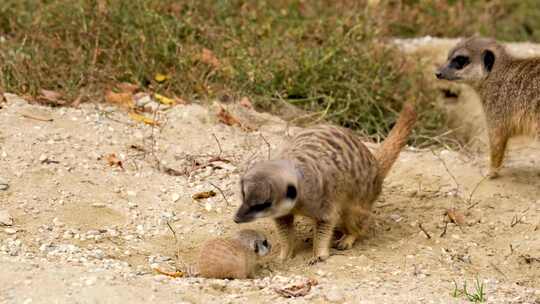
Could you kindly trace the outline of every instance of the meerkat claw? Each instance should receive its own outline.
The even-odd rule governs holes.
[[[329,256],[324,257],[326,256],[317,256],[312,258],[308,261],[308,265],[314,265],[324,261],[329,258],[327,257]]]

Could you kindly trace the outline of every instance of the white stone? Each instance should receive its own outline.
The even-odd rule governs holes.
[[[342,292],[338,290],[335,287],[325,294],[325,297],[329,302],[334,303],[339,303],[344,302],[345,298]]]
[[[12,228],[7,228],[4,230],[6,234],[12,235],[17,233],[17,230]]]
[[[13,225],[13,219],[11,215],[9,214],[7,210],[0,210],[0,226],[9,226]]]

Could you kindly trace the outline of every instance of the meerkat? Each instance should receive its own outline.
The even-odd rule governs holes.
[[[436,71],[436,77],[440,79],[464,83],[473,87],[480,95],[487,125],[490,153],[490,168],[488,174],[489,179],[499,177],[499,172],[502,165],[509,138],[519,135],[537,135],[539,130],[540,116],[540,58],[519,59],[511,56],[503,46],[490,38],[470,37],[460,42],[449,52],[447,62]]]
[[[343,236],[335,242],[335,247],[342,250],[350,249],[366,229],[371,208],[382,189],[382,183],[406,142],[416,120],[416,112],[411,104],[406,104],[388,137],[374,155],[368,149],[350,130],[330,125],[320,125],[303,130],[292,139],[282,150],[276,159],[256,163],[241,176],[240,183],[242,202],[234,217],[236,223],[250,222],[256,219],[269,217],[274,219],[281,241],[280,260],[286,260],[294,256],[295,239],[294,218],[298,215],[314,219],[313,257],[308,264],[315,264],[328,258],[334,230],[343,231]]]
[[[256,272],[258,265],[258,258],[267,255],[271,250],[271,245],[264,234],[255,230],[245,229],[237,232],[235,236],[231,238],[217,238],[206,241],[201,247],[197,264],[198,268],[192,271],[205,278],[228,279],[242,279],[253,278]]]

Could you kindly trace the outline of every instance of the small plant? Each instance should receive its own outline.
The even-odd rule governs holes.
[[[467,289],[467,285],[466,281],[464,281],[463,286],[463,288],[459,288],[455,280],[454,283],[454,290],[452,294],[452,296],[456,298],[461,296],[465,297],[468,301],[475,303],[482,303],[486,301],[485,293],[484,288],[484,284],[477,278],[476,277],[475,285],[475,289],[473,293],[470,293]]]

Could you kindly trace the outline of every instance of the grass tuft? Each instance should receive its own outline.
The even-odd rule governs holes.
[[[484,284],[477,277],[476,279],[474,289],[475,287],[475,289],[473,293],[471,293],[467,290],[467,286],[465,281],[463,284],[463,288],[459,288],[456,282],[454,280],[454,290],[452,294],[453,297],[457,298],[462,296],[466,298],[469,302],[476,303],[482,303],[486,301],[485,293],[484,288]]]

